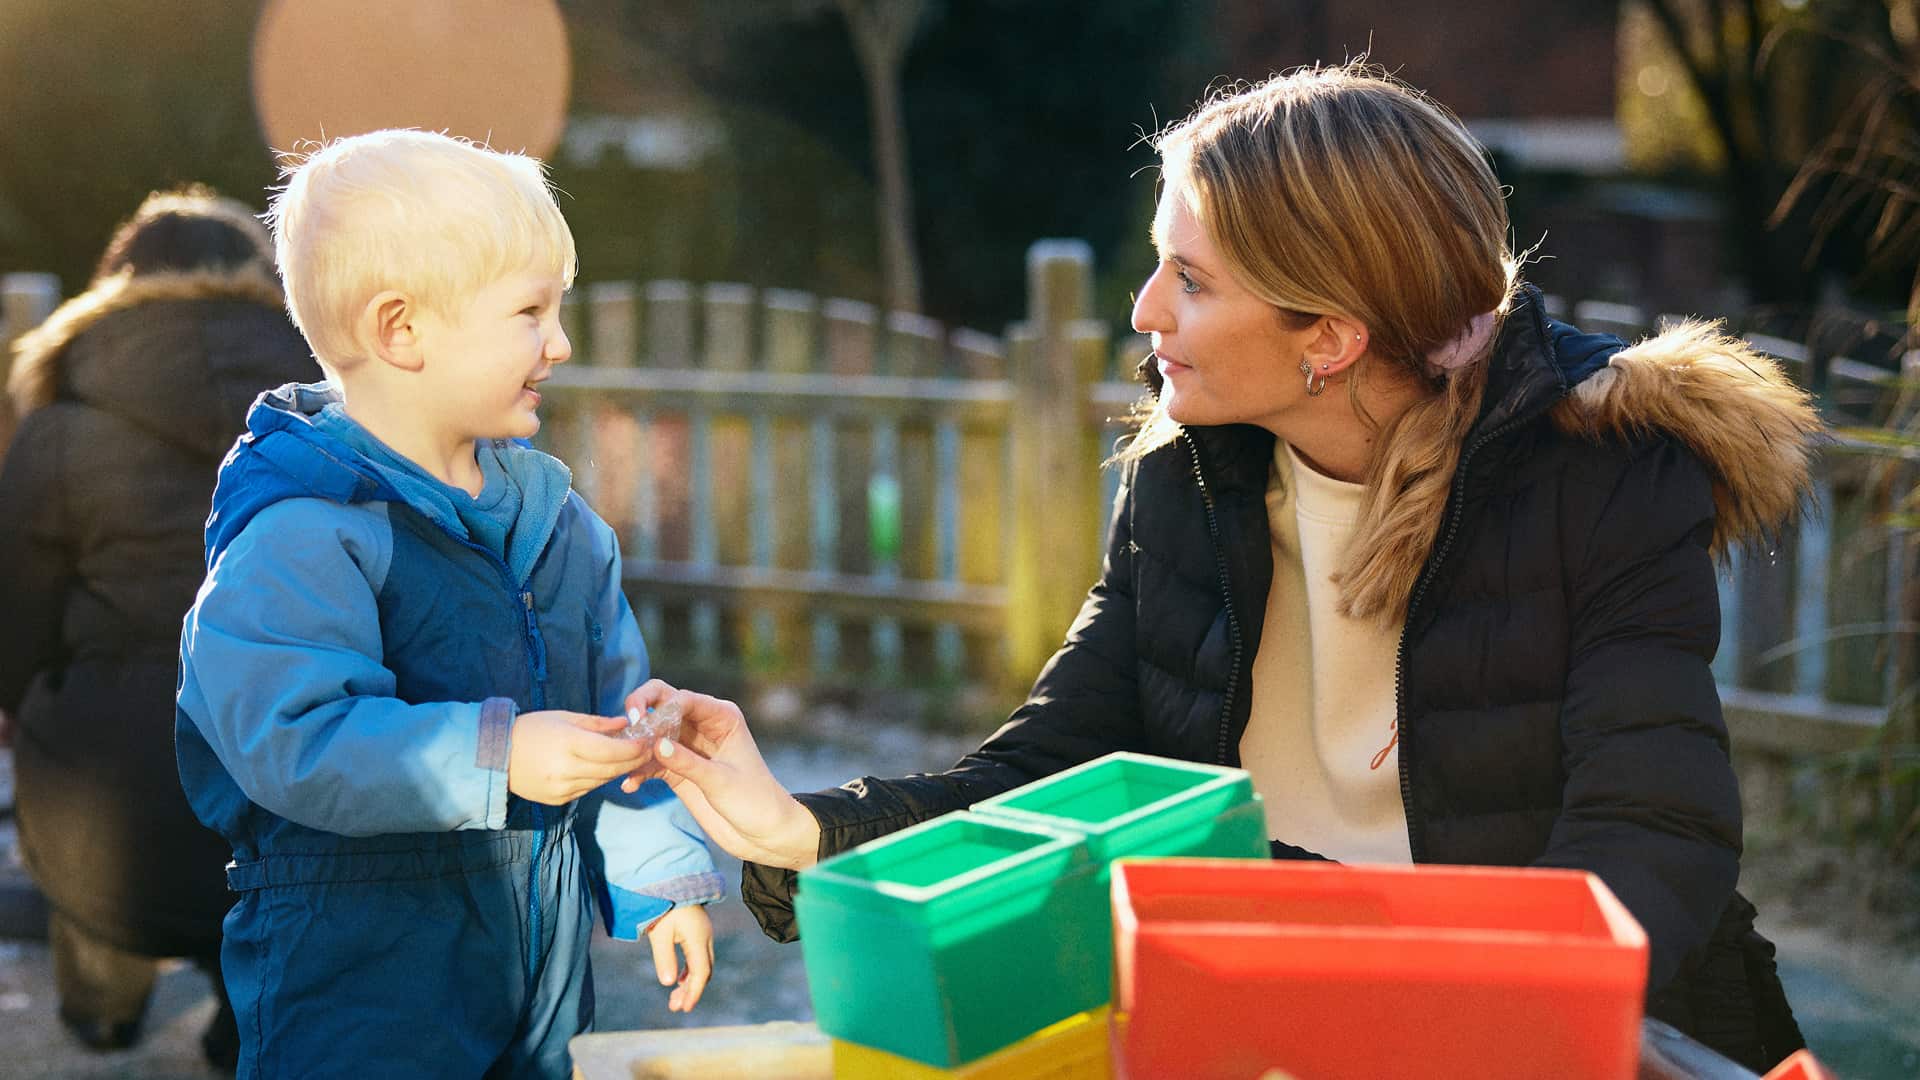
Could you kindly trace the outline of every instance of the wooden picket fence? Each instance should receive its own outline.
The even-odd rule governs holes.
[[[577,353],[548,383],[554,405],[544,438],[576,469],[576,484],[622,534],[629,595],[663,669],[884,686],[1022,683],[1055,646],[1098,570],[1101,534],[1116,475],[1099,471],[1138,387],[1115,379],[1107,326],[1091,319],[1091,256],[1084,242],[1044,240],[1028,257],[1029,317],[998,336],[803,292],[669,281],[594,284],[568,313]]]
[[[577,486],[621,534],[626,583],[659,671],[736,687],[754,681],[883,687],[991,686],[1012,698],[1061,640],[1097,570],[1115,471],[1100,469],[1138,392],[1130,368],[1145,346],[1131,334],[1116,345],[1091,310],[1092,254],[1081,241],[1039,241],[1029,252],[1027,316],[998,336],[799,291],[668,281],[588,284],[564,309],[577,352],[548,385],[548,423],[541,440],[573,466]],[[1738,553],[1722,583],[1723,637],[1715,668],[1736,742],[1749,762],[1773,763],[1747,784],[1788,784],[1781,762],[1861,747],[1916,684],[1913,537],[1884,521],[1890,497],[1913,487],[1915,461],[1845,438],[1820,452],[1814,506],[1767,548]],[[1843,418],[1884,401],[1902,375],[1891,367],[1754,336]],[[10,275],[0,282],[0,342],[43,318],[58,297],[45,275]],[[1633,340],[1668,318],[1617,304],[1549,302],[1557,315]]]

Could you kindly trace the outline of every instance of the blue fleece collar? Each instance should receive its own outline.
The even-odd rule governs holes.
[[[382,500],[408,505],[457,538],[469,541],[470,533],[451,497],[467,495],[443,484],[385,447],[337,409],[324,418],[329,406],[341,403],[341,394],[328,383],[290,384],[262,394],[248,412],[247,429],[222,464],[206,535],[208,567],[258,512],[280,499],[309,496],[346,504]],[[515,585],[524,584],[551,536],[570,491],[570,472],[563,463],[517,440],[495,440],[480,450],[520,492],[520,509],[508,532],[504,559]],[[349,424],[384,453],[370,453],[353,444],[361,441],[338,428]]]

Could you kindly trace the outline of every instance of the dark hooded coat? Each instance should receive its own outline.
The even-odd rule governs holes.
[[[1537,293],[1527,289],[1504,324],[1492,355],[1481,413],[1445,486],[1435,486],[1419,537],[1408,537],[1396,581],[1408,586],[1397,677],[1402,794],[1415,862],[1578,868],[1596,873],[1639,919],[1651,939],[1649,1011],[1749,1066],[1768,1066],[1801,1043],[1750,906],[1735,893],[1741,846],[1740,803],[1710,663],[1720,630],[1713,552],[1757,537],[1792,513],[1804,487],[1811,439],[1820,426],[1804,394],[1743,345],[1696,324],[1629,347],[1546,319]],[[1025,704],[979,749],[947,772],[896,779],[867,778],[798,798],[820,822],[822,857],[1118,749],[1237,766],[1272,567],[1265,494],[1275,437],[1240,425],[1189,429],[1126,466],[1101,577]],[[793,939],[793,872],[747,864],[741,892],[771,937]],[[1305,854],[1284,844],[1285,822],[1273,822],[1276,856]]]
[[[21,844],[35,880],[58,911],[95,937],[129,951],[157,956],[209,954],[218,947],[221,919],[231,902],[223,874],[228,845],[193,818],[173,764],[173,704],[181,623],[203,576],[202,536],[219,462],[243,427],[246,408],[262,390],[316,374],[308,348],[284,313],[277,284],[258,266],[231,272],[167,272],[112,279],[67,303],[22,343],[15,364],[39,367],[52,386],[51,400],[22,419],[0,474],[0,594],[8,598],[0,629],[0,707],[16,714],[16,806]]]

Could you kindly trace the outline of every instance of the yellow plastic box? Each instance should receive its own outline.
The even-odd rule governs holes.
[[[962,1078],[966,1080],[1109,1080],[1111,1076],[1108,1009],[1104,1007],[1075,1015],[1043,1029],[994,1054],[957,1068],[938,1068],[869,1047],[840,1040],[833,1041],[834,1080],[935,1080],[939,1078]]]

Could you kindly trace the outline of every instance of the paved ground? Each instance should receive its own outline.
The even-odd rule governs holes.
[[[1788,989],[1815,1051],[1845,1080],[1909,1080],[1920,1075],[1920,947],[1900,954],[1854,945],[1818,928],[1763,925],[1779,944]],[[71,1041],[54,1017],[54,998],[47,950],[43,942],[0,939],[0,1076],[68,1080],[199,1080],[218,1076],[201,1063],[196,1038],[213,1010],[204,978],[185,964],[171,967],[159,982],[143,1043],[132,1051],[92,1054]],[[750,1023],[811,1017],[798,948],[778,946],[764,938],[743,906],[731,900],[716,907],[718,969],[701,1007],[688,1017],[665,1010],[665,991],[654,982],[647,950],[601,939],[593,947],[601,1031]],[[945,765],[965,746],[952,738],[893,732],[854,737],[842,720],[827,724],[838,737],[809,744],[768,742],[775,773],[795,789],[827,786],[864,772],[886,775]],[[0,806],[11,802],[8,755],[0,751]],[[11,830],[0,826],[0,863],[12,854]],[[19,873],[0,865],[0,886]],[[738,867],[729,860],[724,872],[737,883]]]

